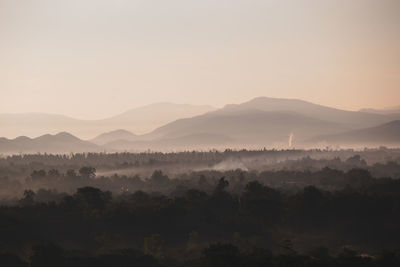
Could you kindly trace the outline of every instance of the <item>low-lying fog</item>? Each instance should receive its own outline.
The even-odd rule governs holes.
[[[92,186],[118,194],[128,191],[132,192],[139,190],[169,194],[176,194],[179,188],[197,188],[207,191],[212,191],[220,178],[225,177],[231,184],[227,190],[240,192],[248,181],[257,180],[274,187],[286,187],[290,184],[291,188],[313,185],[325,186],[329,189],[332,185],[326,185],[320,180],[327,176],[340,176],[354,169],[366,170],[374,178],[389,177],[396,179],[400,177],[400,149],[382,149],[350,150],[273,150],[241,151],[227,150],[223,152],[214,151],[206,152],[154,153],[122,153],[108,154],[100,153],[64,155],[17,155],[0,158],[0,199],[11,201],[22,196],[25,190],[31,190],[52,199],[59,193],[74,193],[78,187]],[[331,170],[337,171],[332,174]]]

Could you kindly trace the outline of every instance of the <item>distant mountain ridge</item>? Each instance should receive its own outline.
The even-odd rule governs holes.
[[[90,139],[104,132],[114,131],[116,129],[125,129],[132,132],[142,134],[153,130],[158,127],[183,117],[188,117],[203,114],[209,111],[215,110],[215,108],[207,105],[195,105],[164,103],[157,103],[132,109],[118,115],[109,118],[98,120],[85,120],[75,119],[67,116],[51,114],[37,113],[13,114],[0,114],[0,136],[12,137],[21,135],[34,137],[49,133],[53,134],[65,131],[85,139]]]
[[[262,147],[284,147],[289,145],[289,136],[293,137],[294,145],[304,145],[305,141],[315,136],[327,134],[334,134],[360,128],[373,126],[391,121],[391,117],[379,114],[372,114],[354,111],[347,111],[323,106],[296,99],[282,99],[259,97],[238,105],[227,105],[221,109],[191,118],[180,119],[160,127],[151,132],[140,137],[142,143],[147,140],[149,147],[153,145],[151,140],[178,139],[183,136],[198,134],[218,134],[234,140],[230,145],[244,147],[248,145]]]
[[[396,120],[378,126],[361,129],[354,130],[332,135],[324,135],[315,137],[309,140],[310,143],[315,143],[322,142],[331,145],[335,145],[348,146],[352,145],[367,146],[400,146],[400,120]]]
[[[91,142],[98,145],[102,145],[120,140],[127,141],[133,141],[138,139],[138,135],[136,135],[126,130],[121,129],[117,130],[105,133],[99,135],[93,139],[89,140]]]
[[[10,140],[0,143],[0,153],[5,150],[10,150],[23,152],[64,150],[91,151],[103,149],[107,151],[141,151],[149,149],[159,150],[218,148],[263,148],[285,148],[292,147],[312,146],[322,142],[316,137],[328,137],[339,136],[346,133],[356,133],[360,135],[363,131],[376,132],[374,142],[378,144],[385,144],[389,141],[399,144],[395,137],[396,131],[392,129],[397,122],[390,122],[400,120],[400,114],[377,114],[366,112],[342,110],[323,106],[296,99],[282,99],[263,97],[259,97],[241,104],[229,105],[217,110],[209,110],[210,106],[202,106],[178,105],[166,103],[161,103],[132,110],[109,119],[94,121],[83,121],[83,128],[95,127],[91,130],[101,131],[104,127],[122,126],[107,130],[89,141],[77,140],[67,140],[55,142],[50,147],[52,136],[45,135],[35,139],[20,137],[12,141],[19,144],[10,145]],[[179,118],[160,126],[148,133],[139,135],[132,133],[130,129],[135,127],[135,122],[143,120],[150,114],[152,118],[159,117],[160,121],[179,116]],[[52,116],[55,125],[60,125],[68,118],[64,116]],[[45,139],[41,147],[32,145],[39,142],[35,140]],[[45,117],[41,122],[46,123],[46,115],[35,114],[39,117]],[[196,115],[189,116],[185,111],[189,109]],[[62,146],[61,142],[72,143],[69,147]],[[385,131],[393,133],[395,135],[385,135]]]
[[[181,119],[163,126],[150,133],[145,137],[162,138],[176,138],[181,136],[199,133],[217,133],[232,137],[240,142],[265,142],[265,144],[273,142],[285,142],[292,131],[298,131],[297,133],[307,135],[311,128],[318,132],[328,132],[335,131],[339,125],[335,123],[327,122],[290,112],[269,112],[248,109],[248,110],[225,112],[218,111],[186,119]]]
[[[381,109],[376,109],[370,108],[360,109],[361,112],[364,112],[378,114],[383,114],[388,115],[393,114],[397,115],[400,114],[400,106],[396,106],[398,107],[392,107]]]
[[[393,118],[380,114],[374,114],[363,112],[342,110],[335,108],[328,107],[297,99],[269,98],[271,97],[258,97],[241,104],[233,105],[227,105],[221,110],[233,110],[256,109],[264,111],[280,111],[295,112],[302,115],[322,120],[346,125],[350,128],[358,128],[376,125],[393,120]]]
[[[98,146],[87,141],[84,141],[66,132],[62,132],[57,134],[53,135],[48,134],[40,136],[36,138],[30,138],[25,136],[21,136],[14,139],[0,138],[0,153],[8,154],[23,153],[61,153],[84,152],[99,152],[103,150],[102,148]]]

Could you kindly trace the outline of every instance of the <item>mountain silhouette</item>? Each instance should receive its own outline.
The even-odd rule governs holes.
[[[0,115],[0,123],[5,126],[0,131],[13,131],[8,128],[18,127],[28,132],[47,127],[54,129],[74,129],[86,136],[90,133],[103,133],[88,141],[83,141],[69,134],[45,135],[37,138],[19,137],[13,140],[2,138],[0,144],[0,152],[69,152],[92,151],[104,149],[108,151],[112,150],[175,149],[233,147],[281,147],[309,145],[313,142],[320,143],[324,141],[334,143],[361,141],[368,144],[372,142],[385,144],[397,140],[390,134],[396,130],[387,126],[396,121],[398,114],[380,114],[358,111],[348,111],[324,106],[297,99],[287,99],[259,97],[240,104],[232,104],[216,110],[209,106],[180,105],[168,103],[160,103],[133,109],[119,115],[104,120],[88,121],[78,120],[63,116],[42,114],[37,113],[24,115],[18,114]],[[148,133],[137,135],[132,133],[132,129],[156,127],[160,126]],[[356,131],[367,131],[375,133],[376,137],[370,135],[364,139],[350,138],[350,135],[363,134],[367,133]]]
[[[378,126],[355,130],[343,132],[338,134],[317,136],[309,140],[309,143],[315,144],[319,143],[323,143],[331,145],[352,146],[356,145],[361,146],[400,146],[400,120],[396,120],[391,122],[383,124]]]
[[[320,120],[308,117],[291,112],[268,112],[257,110],[235,110],[227,112],[213,112],[203,115],[187,119],[178,120],[161,127],[146,136],[147,138],[151,137],[156,138],[175,138],[188,135],[203,133],[209,133],[220,134],[228,136],[243,144],[252,144],[269,145],[272,143],[286,143],[291,133],[302,139],[312,136],[319,133],[329,133],[337,131],[340,129],[345,129],[345,127],[339,124]]]
[[[107,143],[107,147],[119,149],[124,148],[129,149],[145,147],[155,149],[173,144],[178,147],[190,146],[182,138],[190,136],[203,135],[211,136],[207,145],[207,140],[203,140],[202,144],[208,147],[219,143],[212,140],[212,136],[224,137],[225,141],[219,140],[220,144],[224,146],[241,147],[287,147],[289,143],[289,136],[293,137],[292,145],[301,145],[314,136],[335,134],[356,129],[378,125],[390,121],[391,117],[380,114],[373,114],[355,111],[348,111],[327,107],[296,99],[283,99],[260,97],[238,105],[227,105],[223,108],[200,115],[189,118],[180,119],[162,126],[147,134],[139,136],[134,142],[125,142],[121,140]]]
[[[101,134],[94,138],[89,141],[91,142],[98,145],[103,145],[108,143],[117,141],[121,140],[128,141],[133,141],[138,139],[138,136],[126,130],[121,129],[117,130]]]
[[[391,115],[395,116],[399,118],[400,116],[400,106],[396,106],[398,107],[392,107],[381,109],[371,109],[373,108],[360,109],[361,112],[373,113],[378,114],[382,114]]]
[[[382,114],[374,114],[365,112],[344,110],[328,107],[297,99],[272,98],[266,97],[259,97],[237,105],[226,105],[223,110],[237,110],[256,109],[264,111],[288,111],[295,112],[302,115],[326,121],[347,125],[347,127],[355,129],[364,127],[375,126],[382,123],[394,120],[392,116],[386,116]],[[400,113],[398,118],[400,120]]]
[[[142,134],[151,131],[160,126],[180,118],[190,117],[202,114],[215,109],[213,107],[204,105],[200,106],[196,105],[177,104],[169,103],[157,103],[133,109],[118,115],[109,118],[97,120],[85,120],[75,119],[67,116],[41,113],[7,114],[0,114],[0,136],[13,137],[22,135],[31,137],[42,135],[48,133],[53,134],[64,131],[69,132],[84,139],[90,139],[102,133],[116,130],[117,129],[125,129],[132,132]]]
[[[60,153],[83,152],[99,152],[103,150],[102,148],[94,144],[87,141],[84,141],[66,132],[62,132],[57,134],[53,135],[48,134],[40,136],[36,138],[30,138],[25,136],[21,136],[14,139],[0,138],[0,153],[6,154],[25,153]]]

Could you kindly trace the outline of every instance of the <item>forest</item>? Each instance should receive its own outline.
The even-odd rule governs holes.
[[[175,0],[169,1],[113,0],[26,1],[0,0],[0,267],[400,267],[400,0],[267,0],[249,1],[237,0],[215,1]]]
[[[285,150],[180,152],[176,153],[100,153],[61,155],[40,154],[7,156],[0,159],[1,204],[0,209],[0,260],[3,266],[390,266],[398,266],[400,262],[399,246],[400,242],[400,150],[381,148],[372,150]]]

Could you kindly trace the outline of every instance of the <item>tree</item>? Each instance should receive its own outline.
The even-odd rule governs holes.
[[[152,175],[150,179],[151,179],[151,182],[156,184],[161,185],[167,183],[169,180],[168,176],[163,174],[164,173],[160,170],[155,170]]]
[[[45,177],[46,175],[46,171],[42,169],[43,170],[35,170],[30,174],[32,175],[30,175],[33,181],[41,179]]]
[[[257,181],[252,181],[247,184],[243,195],[241,201],[241,209],[243,213],[258,218],[263,219],[265,223],[265,221],[274,222],[278,221],[281,217],[282,209],[282,198],[280,193],[276,190],[269,187],[263,185]]]
[[[46,243],[38,245],[37,245],[33,247],[33,250],[34,254],[30,257],[31,265],[29,266],[36,267],[44,267],[63,266],[64,257],[63,256],[63,250],[59,247],[51,243]]]
[[[240,266],[240,262],[241,258],[240,252],[238,248],[230,244],[223,244],[219,243],[217,244],[211,245],[203,251],[202,266],[213,267],[228,266],[232,267],[236,266]]]
[[[225,177],[221,177],[215,189],[215,192],[218,193],[222,192],[226,189],[225,188],[229,186],[229,181],[225,180]]]
[[[89,178],[94,178],[96,174],[96,169],[93,167],[87,166],[85,166],[79,169],[79,173],[82,177]]]
[[[56,169],[52,169],[48,171],[48,175],[52,177],[59,177],[60,175],[59,171]]]
[[[98,210],[103,210],[108,202],[110,201],[112,197],[111,192],[102,192],[100,189],[91,187],[85,187],[81,188],[78,188],[75,197],[77,200],[80,206],[87,210],[97,209]]]
[[[367,165],[365,160],[360,157],[360,155],[355,155],[349,158],[345,161],[347,163],[345,164],[353,165],[359,167],[365,167]]]
[[[32,205],[34,204],[35,192],[31,190],[25,190],[24,193],[24,197],[20,200],[20,204],[24,206]]]
[[[351,170],[347,172],[346,177],[347,175],[347,182],[352,186],[358,187],[357,188],[366,186],[369,183],[373,180],[372,176],[368,170],[360,169],[351,169]]]
[[[154,234],[149,237],[145,237],[144,242],[144,253],[148,255],[151,255],[157,258],[160,258],[162,255],[163,250],[164,242],[159,234]]]
[[[75,170],[71,169],[69,169],[68,171],[67,169],[66,175],[69,177],[76,177],[77,175]]]
[[[28,264],[20,259],[18,256],[12,254],[0,252],[0,262],[2,267],[28,267]]]

